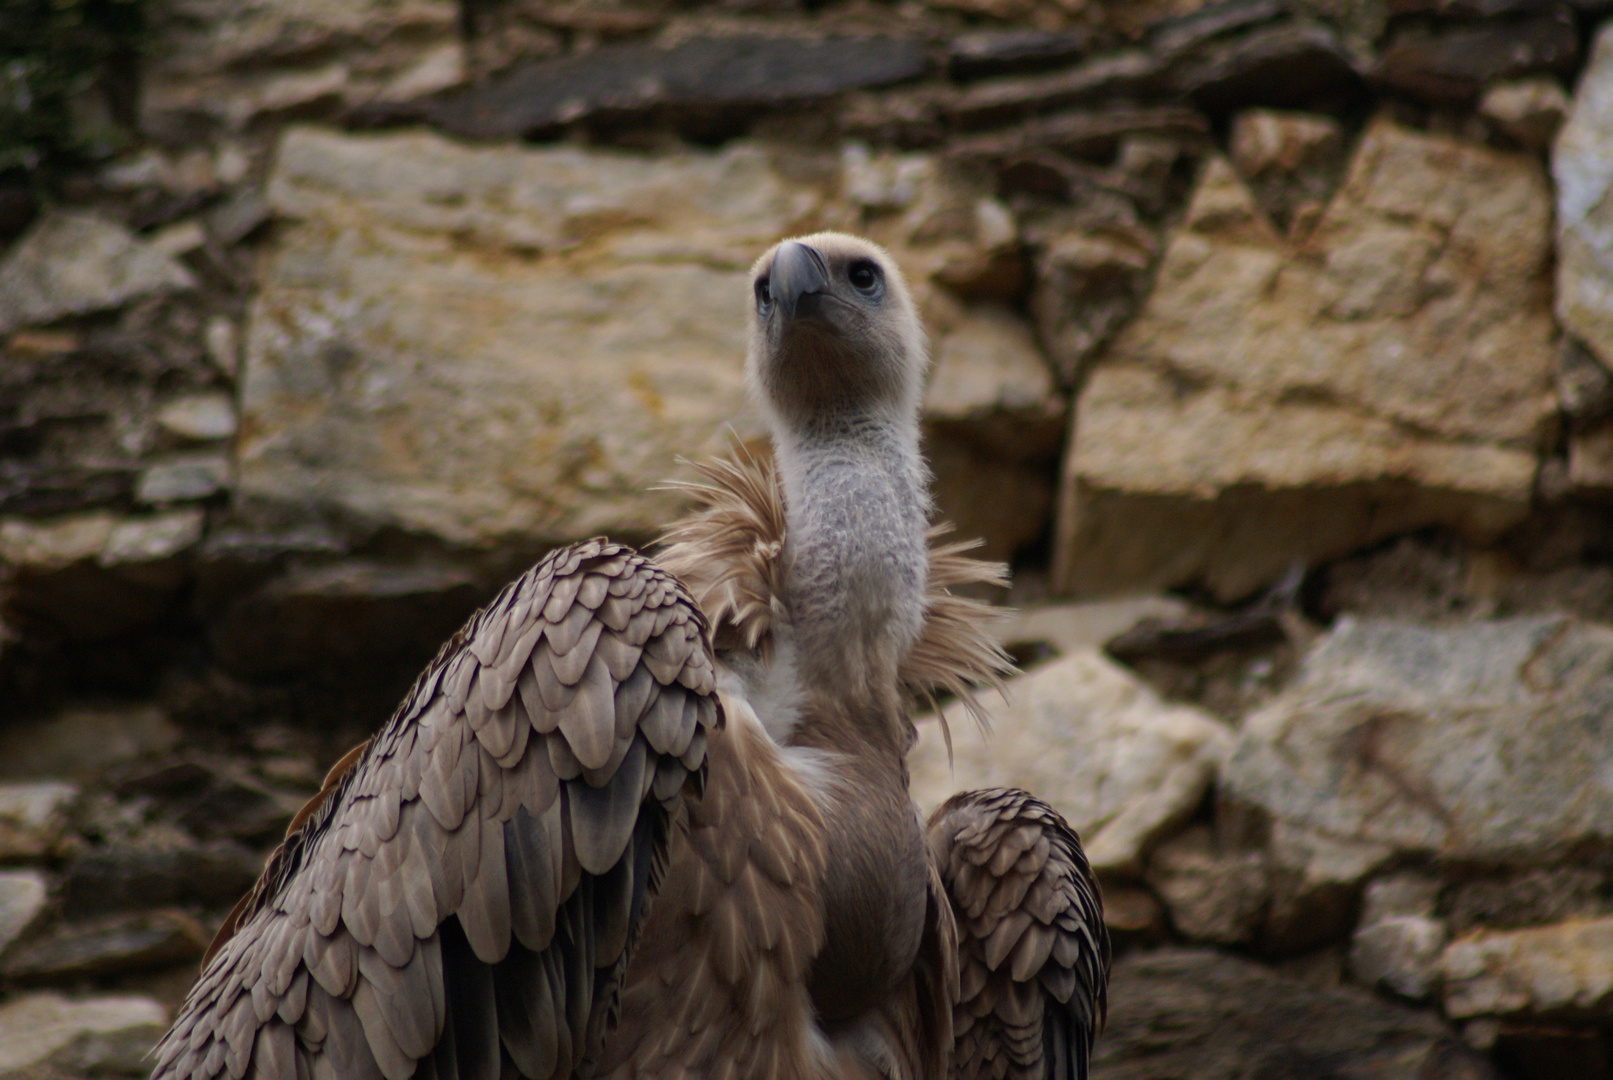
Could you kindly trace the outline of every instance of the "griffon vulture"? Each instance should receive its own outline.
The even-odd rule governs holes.
[[[339,763],[220,933],[180,1014],[158,1049],[154,1080],[562,1080],[572,1077],[727,1080],[1082,1078],[1104,1008],[1109,949],[1097,890],[1076,838],[1056,812],[1023,791],[995,790],[957,795],[923,825],[907,791],[914,697],[995,680],[1008,661],[981,628],[986,611],[947,588],[1000,573],[950,547],[933,547],[917,417],[926,361],[921,325],[900,273],[882,249],[854,237],[824,233],[781,243],[755,263],[746,373],[772,434],[776,467],[745,459],[706,466],[699,510],[672,528],[656,560],[599,539],[556,551],[508,587],[445,645],[382,731]]]

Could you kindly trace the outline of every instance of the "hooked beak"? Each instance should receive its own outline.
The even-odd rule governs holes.
[[[814,312],[818,306],[816,299],[829,290],[830,278],[823,256],[814,248],[791,240],[782,245],[775,255],[769,277],[769,292],[784,318],[791,319]]]

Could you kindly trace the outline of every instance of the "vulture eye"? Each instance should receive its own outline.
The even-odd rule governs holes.
[[[770,278],[765,275],[756,279],[754,286],[756,309],[760,317],[765,318],[769,315],[772,304],[770,292]]]
[[[877,296],[880,290],[882,276],[878,267],[873,261],[864,259],[851,263],[848,269],[848,279],[854,288],[865,295],[872,297]]]

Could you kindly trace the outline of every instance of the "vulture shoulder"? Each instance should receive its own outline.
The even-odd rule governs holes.
[[[959,989],[954,1014],[955,1040],[949,1075],[956,1080],[1086,1080],[1092,1046],[1106,1014],[1110,943],[1103,920],[1101,894],[1075,834],[1055,809],[1018,789],[990,789],[956,794],[932,814],[927,829],[931,856],[951,903],[957,930]]]
[[[155,1080],[316,1080],[494,1080],[514,1072],[533,1080],[571,1076],[597,1056],[630,954],[686,813],[684,796],[705,780],[707,736],[722,727],[705,618],[680,583],[624,546],[593,541],[557,551],[513,583],[454,636],[418,680],[400,709],[299,818],[258,884],[229,921],[173,1026],[156,1050]]]

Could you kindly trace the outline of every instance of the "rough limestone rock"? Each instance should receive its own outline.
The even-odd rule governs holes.
[[[1108,1026],[1097,1042],[1091,1074],[1094,1080],[1315,1080],[1325,1077],[1383,1080],[1499,1080],[1499,1074],[1428,1013],[1401,1007],[1354,988],[1321,989],[1283,976],[1248,961],[1207,951],[1167,949],[1128,955],[1116,963],[1112,976]]]
[[[1295,561],[1329,558],[1396,532],[1436,523],[1479,537],[1491,536],[1526,515],[1539,445],[1552,414],[1553,326],[1550,307],[1550,199],[1545,177],[1533,159],[1378,121],[1363,135],[1339,190],[1303,241],[1281,239],[1257,209],[1248,188],[1221,158],[1207,165],[1183,225],[1167,246],[1153,295],[1096,367],[1078,404],[1057,548],[1061,581],[1079,594],[1202,582],[1223,598],[1238,597],[1279,576]]]
[[[79,790],[75,785],[53,781],[35,781],[19,783],[0,783],[0,858],[8,861],[20,859],[38,859],[53,853],[68,824],[68,816],[79,795]]]
[[[153,13],[151,34],[154,40],[142,86],[140,117],[142,130],[159,138],[192,135],[220,123],[238,129],[259,115],[395,96],[417,84],[425,92],[441,88],[441,79],[423,78],[419,69],[446,45],[455,44],[459,10],[450,0],[178,0]]]
[[[1502,868],[1498,873],[1455,882],[1446,892],[1442,908],[1456,937],[1475,929],[1510,929],[1556,923],[1575,918],[1592,918],[1613,915],[1613,898],[1606,895],[1607,874],[1597,867],[1571,864],[1539,868],[1520,873]]]
[[[83,924],[55,925],[48,934],[11,950],[0,969],[8,978],[19,982],[71,984],[84,980],[165,967],[199,959],[204,954],[211,935],[192,917],[182,911],[163,910],[125,913]]]
[[[1363,882],[1391,860],[1395,851],[1386,844],[1347,840],[1295,822],[1280,819],[1270,823],[1267,862],[1271,872],[1272,894],[1260,938],[1262,948],[1268,955],[1292,956],[1316,949],[1349,933]]]
[[[183,732],[160,708],[147,704],[128,706],[68,706],[48,719],[37,719],[27,724],[10,725],[0,731],[0,778],[32,781],[44,776],[83,782],[94,781],[110,769],[160,755],[178,746]],[[64,784],[19,783],[7,786],[22,789],[40,788],[51,793],[54,805],[70,803],[74,793]]]
[[[1446,947],[1442,960],[1445,1012],[1452,1018],[1529,1016],[1562,1019],[1604,1019],[1613,1016],[1613,918],[1571,920],[1550,926],[1502,931],[1481,931],[1459,938]]]
[[[1549,148],[1566,118],[1571,106],[1570,100],[1556,79],[1547,76],[1494,84],[1486,90],[1479,104],[1480,115],[1527,149],[1538,150]]]
[[[1149,849],[1198,807],[1231,740],[1225,726],[1195,708],[1164,703],[1142,683],[1097,652],[1075,652],[1010,682],[1006,702],[983,696],[993,730],[987,736],[956,706],[950,710],[954,765],[950,770],[939,723],[925,722],[909,761],[914,797],[927,812],[956,791],[991,786],[1018,786],[1037,794],[1059,810],[1079,833],[1094,867],[1106,872],[1136,874]]]
[[[429,109],[431,119],[451,134],[486,140],[541,136],[561,131],[564,125],[605,113],[617,118],[640,117],[656,112],[683,119],[691,135],[716,130],[731,134],[733,118],[760,107],[814,103],[857,88],[886,85],[920,76],[928,66],[922,41],[887,36],[810,38],[736,34],[717,36],[693,36],[666,47],[648,42],[609,46],[572,56],[523,62],[490,82]]]
[[[905,158],[889,192],[855,194],[849,204],[780,167],[756,143],[654,157],[570,148],[467,147],[421,131],[360,137],[297,126],[283,137],[266,192],[273,211],[288,221],[270,250],[246,335],[236,488],[246,504],[290,506],[362,527],[392,527],[464,547],[535,546],[601,533],[648,538],[681,506],[677,494],[649,489],[677,470],[676,458],[718,452],[732,429],[745,438],[757,432],[742,386],[748,266],[781,236],[822,227],[860,228],[860,207],[871,198],[881,206],[879,238],[889,241],[923,305],[937,292],[930,280],[949,264],[1012,240],[1013,225],[970,209],[952,232],[933,223],[960,200],[928,157]],[[1017,491],[1012,511],[978,523],[1001,557],[1045,532],[1052,493],[1046,472],[1014,472],[1027,459],[1054,460],[1065,415],[1026,326],[1005,309],[938,298],[930,305],[938,367],[930,407],[958,460],[980,457],[1000,467],[996,489]],[[968,510],[972,491],[950,497],[941,461],[942,509]]]
[[[457,12],[448,0],[179,0],[160,11],[157,29],[167,47],[158,52],[161,70],[196,75],[214,73],[233,66],[244,67],[316,55],[342,45],[376,45],[393,35],[453,34]]]
[[[136,238],[125,227],[89,214],[74,212],[58,212],[46,216],[0,260],[0,335],[23,326],[48,323],[61,318],[115,308],[131,300],[154,293],[193,288],[195,283],[188,271],[170,257]]]
[[[1444,922],[1421,915],[1397,915],[1387,917],[1356,929],[1352,939],[1350,957],[1351,973],[1357,980],[1369,986],[1380,986],[1413,1001],[1425,1001],[1439,981],[1441,953],[1448,935]]]
[[[959,314],[945,321],[947,329],[932,357],[932,367],[923,405],[925,418],[932,421],[968,420],[994,413],[1017,414],[1023,423],[1051,422],[1058,434],[1063,414],[1062,404],[1057,398],[1049,370],[1025,322],[1005,308],[987,305]]]
[[[1605,363],[1613,363],[1613,209],[1607,196],[1613,187],[1613,26],[1605,26],[1597,33],[1589,63],[1582,75],[1568,118],[1558,135],[1552,153],[1552,174],[1556,183],[1557,239],[1556,313],[1564,328],[1586,345]]]
[[[125,518],[102,511],[68,515],[54,519],[0,518],[0,561],[24,574],[41,574],[90,560],[104,568],[162,561],[185,551],[200,540],[204,518],[199,510],[186,510],[157,515]]]
[[[226,489],[230,478],[230,460],[222,453],[187,453],[173,455],[142,470],[136,482],[135,499],[139,503],[161,505],[206,499]]]
[[[772,240],[797,228],[815,207],[815,195],[781,181],[755,146],[655,158],[571,149],[467,148],[421,132],[363,138],[295,128],[283,140],[268,192],[275,210],[294,221],[269,257],[247,335],[238,457],[240,493],[248,498],[300,503],[464,545],[488,546],[512,536],[551,542],[602,533],[650,535],[678,504],[675,496],[645,489],[676,470],[675,456],[717,451],[729,421],[743,412],[745,268]]]
[[[139,839],[92,846],[80,852],[63,867],[60,886],[63,914],[70,919],[85,919],[129,909],[196,904],[228,907],[250,890],[263,866],[263,857],[240,843],[221,839],[199,844],[177,829],[148,829]]]
[[[1387,875],[1370,882],[1363,891],[1359,924],[1365,926],[1391,917],[1409,915],[1432,916],[1438,906],[1441,883],[1438,878],[1424,873],[1408,872]]]
[[[978,556],[1006,562],[1019,549],[1046,536],[1055,492],[1053,463],[1065,425],[1066,401],[1055,392],[1049,370],[1024,320],[995,304],[972,308],[947,311],[942,318],[929,318],[927,328],[935,341],[930,381],[924,398],[925,450],[933,475],[932,487],[939,515],[957,526],[958,536],[985,540]]]
[[[33,923],[44,909],[47,896],[47,884],[43,876],[35,870],[0,872],[0,953],[4,952],[19,935]]]
[[[355,560],[291,570],[230,604],[209,631],[216,659],[229,671],[252,677],[337,668],[382,656],[429,657],[438,643],[454,633],[485,595],[463,571],[436,567],[400,567]]]
[[[1230,162],[1250,187],[1257,200],[1279,229],[1296,232],[1313,225],[1343,167],[1346,142],[1341,125],[1330,116],[1256,108],[1240,114],[1233,121],[1229,144]]]
[[[54,1065],[82,1075],[88,1073],[143,1073],[142,1059],[159,1038],[168,1020],[160,1003],[143,997],[98,997],[72,1001],[54,992],[41,992],[17,998],[0,1007],[0,1076],[20,1073],[32,1066]]]
[[[1060,654],[1084,650],[1101,650],[1110,641],[1146,620],[1168,623],[1179,622],[1190,615],[1192,608],[1183,600],[1169,595],[1146,595],[1094,601],[1029,607],[1015,611],[997,629],[997,639],[1008,645],[1019,643],[1044,643]]]
[[[1372,880],[1362,891],[1359,920],[1350,940],[1349,971],[1354,980],[1418,1002],[1426,1001],[1440,985],[1442,953],[1452,934],[1448,920],[1435,917],[1441,890],[1440,879],[1424,873],[1402,872]]]
[[[156,422],[167,433],[181,440],[202,442],[230,438],[237,432],[237,422],[233,401],[227,393],[206,393],[178,398],[162,408],[156,416]]]
[[[1371,852],[1428,855],[1475,864],[1542,865],[1577,847],[1604,844],[1613,834],[1613,789],[1603,779],[1613,771],[1612,719],[1606,704],[1613,691],[1613,629],[1558,616],[1479,622],[1446,629],[1341,618],[1281,696],[1246,720],[1222,777],[1222,800],[1254,808],[1282,826]]]
[[[185,556],[201,539],[205,517],[200,509],[185,509],[140,516],[124,516],[104,511],[81,512],[48,519],[0,518],[0,569],[12,577],[11,606],[77,640],[110,639],[162,616],[185,581]]]
[[[1193,941],[1227,944],[1248,943],[1258,930],[1271,889],[1265,854],[1258,850],[1229,851],[1220,849],[1209,827],[1195,826],[1161,845],[1149,858],[1147,878],[1170,911],[1172,924],[1183,937]]]

